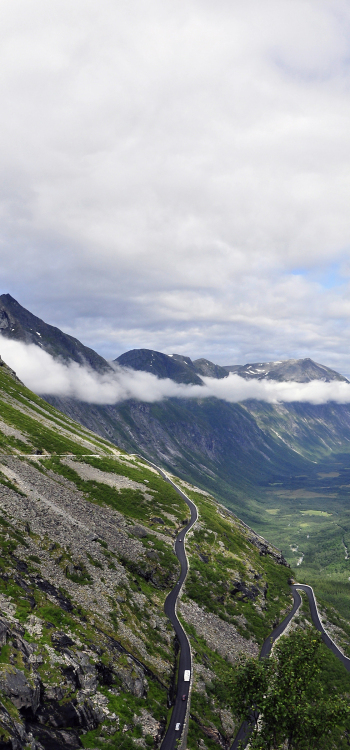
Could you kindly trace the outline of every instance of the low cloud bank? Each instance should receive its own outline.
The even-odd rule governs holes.
[[[102,404],[114,404],[131,398],[147,402],[157,402],[169,397],[186,398],[204,398],[215,397],[233,403],[251,399],[263,400],[270,403],[287,402],[308,402],[314,404],[321,404],[331,401],[344,404],[350,403],[350,384],[336,381],[328,383],[316,380],[309,383],[305,383],[246,380],[232,373],[227,378],[220,380],[203,377],[204,386],[178,384],[169,379],[160,379],[149,373],[118,367],[113,373],[99,374],[76,363],[66,364],[55,359],[40,347],[0,338],[0,353],[4,361],[13,369],[28,388],[41,395],[52,395],[75,398],[89,403]]]

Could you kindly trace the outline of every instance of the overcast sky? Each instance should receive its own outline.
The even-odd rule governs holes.
[[[67,331],[110,359],[131,348],[144,347],[209,359],[226,364],[309,356],[346,374],[350,370],[350,0],[174,0],[12,0],[0,6],[0,246],[1,292],[8,292],[32,312]]]

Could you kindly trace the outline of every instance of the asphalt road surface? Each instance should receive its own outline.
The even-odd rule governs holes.
[[[320,620],[314,593],[312,587],[302,584],[296,584],[292,586],[293,596],[295,590],[299,589],[304,591],[308,597],[311,615],[314,624],[317,630],[322,634],[322,638],[325,644],[335,655],[342,663],[349,672],[350,670],[350,658],[346,657],[326,632],[323,627]]]
[[[198,517],[198,512],[195,505],[177,485],[172,482],[162,469],[138,454],[134,454],[155,468],[166,481],[173,486],[176,491],[188,505],[191,514],[190,520],[177,535],[174,545],[174,549],[181,566],[180,576],[176,584],[165,600],[164,609],[166,614],[173,626],[179,642],[180,648],[178,680],[175,702],[169,725],[161,746],[161,750],[174,750],[176,742],[182,735],[186,718],[190,686],[190,681],[184,681],[184,670],[189,670],[192,677],[192,660],[189,642],[186,634],[176,615],[176,608],[177,600],[188,571],[188,562],[185,547],[185,537],[187,533],[195,523]],[[178,723],[180,726],[179,730],[174,729]],[[187,697],[183,700],[183,696]]]
[[[198,512],[195,505],[178,486],[170,480],[163,470],[138,454],[132,454],[154,467],[165,480],[172,485],[189,507],[191,514],[190,520],[179,533],[175,541],[174,549],[181,566],[180,576],[175,586],[166,599],[164,609],[175,630],[180,646],[180,652],[177,691],[175,703],[169,725],[161,746],[161,750],[175,750],[175,744],[182,734],[186,718],[187,708],[187,703],[189,696],[190,682],[184,681],[184,670],[189,670],[192,677],[192,662],[189,641],[176,615],[176,608],[177,600],[188,571],[188,562],[185,549],[185,535],[198,519]],[[298,609],[302,601],[298,589],[304,591],[308,597],[312,621],[320,633],[325,644],[343,664],[348,671],[350,671],[350,659],[343,654],[323,628],[320,620],[313,590],[310,586],[303,584],[293,584],[291,588],[294,601],[292,610],[284,619],[270,634],[263,644],[260,652],[259,659],[268,657],[274,643],[283,633]],[[236,750],[246,747],[251,731],[257,720],[259,714],[255,714],[250,722],[243,722],[229,750]],[[179,730],[174,729],[179,724]],[[185,700],[181,699],[186,696]]]
[[[264,642],[260,652],[259,659],[265,658],[269,656],[272,647],[277,638],[283,633],[289,623],[299,607],[301,603],[301,598],[297,591],[293,587],[292,590],[294,600],[293,607],[289,614],[284,619],[270,634]],[[241,747],[245,747],[247,743],[253,727],[258,717],[258,714],[252,717],[252,722],[248,722],[246,721],[242,723],[231,747],[230,750],[237,750]]]
[[[310,586],[302,584],[293,584],[291,587],[294,601],[292,610],[280,624],[275,628],[264,642],[258,659],[266,658],[270,654],[273,644],[276,640],[284,631],[299,607],[302,601],[297,589],[304,591],[308,597],[311,616],[313,622],[317,630],[322,634],[322,638],[325,644],[337,657],[343,664],[348,671],[350,671],[350,659],[346,657],[336,645],[324,629],[321,623],[313,590]],[[248,742],[251,731],[258,717],[258,713],[252,717],[252,722],[243,722],[231,746],[230,750],[237,750],[241,747],[244,748]]]

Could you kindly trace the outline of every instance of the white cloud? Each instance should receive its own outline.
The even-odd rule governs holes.
[[[350,241],[349,189],[350,185],[350,119],[349,82],[350,10],[348,0],[219,0],[215,4],[202,0],[112,2],[53,0],[13,0],[0,8],[0,95],[3,109],[0,125],[0,269],[3,289],[49,322],[53,322],[110,357],[136,345],[167,351],[169,346],[191,356],[203,355],[224,363],[308,355],[349,372],[350,366],[349,270],[346,263]],[[336,262],[343,288],[327,283]]]
[[[34,344],[29,345],[1,338],[1,356],[16,372],[25,385],[38,394],[47,394],[73,398],[90,403],[101,404],[114,404],[131,398],[151,403],[172,397],[190,399],[216,398],[233,403],[239,402],[249,399],[259,399],[270,403],[285,402],[307,402],[318,404],[334,401],[338,403],[350,403],[350,384],[336,381],[328,383],[317,381],[305,383],[246,380],[231,373],[227,378],[219,380],[203,377],[204,386],[179,384],[169,379],[160,379],[150,373],[119,367],[114,373],[101,375],[76,363],[63,364]]]

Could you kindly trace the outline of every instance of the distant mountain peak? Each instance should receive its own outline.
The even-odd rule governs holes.
[[[227,371],[222,367],[204,358],[201,358],[194,361],[193,364],[196,372],[203,376],[216,378],[221,379],[227,377],[228,375]]]
[[[129,367],[135,370],[149,372],[160,378],[169,378],[179,383],[203,385],[201,378],[197,375],[192,362],[189,358],[183,358],[182,355],[167,355],[154,350],[144,349],[135,349],[127,352],[118,357],[114,362],[124,367]]]
[[[338,381],[349,382],[345,377],[328,367],[315,362],[310,357],[300,359],[290,359],[283,361],[252,363],[243,365],[225,366],[223,369],[246,379],[269,379],[277,381],[309,382],[313,380],[320,380],[325,382]]]

